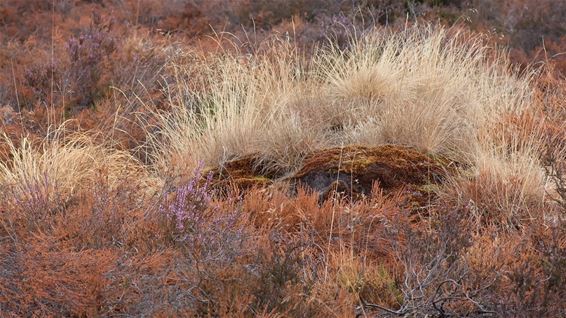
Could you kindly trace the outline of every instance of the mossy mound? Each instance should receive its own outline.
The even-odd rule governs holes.
[[[211,169],[205,172],[205,176],[212,172],[212,186],[217,189],[231,189],[246,190],[255,187],[266,187],[271,185],[275,176],[271,174],[267,174],[263,173],[259,162],[255,156],[252,155],[230,161],[229,161],[222,166],[217,168]]]
[[[218,189],[233,189],[246,190],[253,187],[268,187],[276,181],[289,181],[293,192],[299,187],[304,187],[320,193],[321,200],[325,200],[331,195],[337,193],[356,199],[369,196],[375,183],[387,194],[401,189],[408,198],[407,206],[414,207],[422,207],[428,202],[434,194],[436,185],[442,181],[445,176],[447,161],[423,153],[413,148],[396,145],[385,145],[376,147],[352,146],[327,149],[314,152],[306,158],[301,168],[293,175],[283,178],[276,174],[265,172],[257,158],[252,155],[228,162],[222,167],[209,170],[213,176],[213,186]]]
[[[366,196],[371,193],[373,185],[377,182],[379,186],[386,194],[398,190],[405,190],[410,194],[411,201],[416,200],[415,204],[421,206],[430,199],[430,186],[441,182],[445,175],[444,165],[448,162],[441,159],[432,157],[413,148],[396,145],[385,145],[376,147],[350,146],[323,150],[314,153],[305,159],[303,166],[293,177],[294,184],[304,186],[321,193],[321,199],[326,199],[330,194],[338,192],[356,198]]]

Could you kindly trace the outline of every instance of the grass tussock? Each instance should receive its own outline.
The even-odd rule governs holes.
[[[242,56],[226,53],[208,62],[215,67],[206,71],[203,81],[195,84],[198,90],[188,86],[182,92],[193,92],[173,99],[185,101],[175,106],[172,113],[162,116],[161,138],[153,143],[156,149],[156,168],[163,174],[186,171],[202,161],[209,165],[221,165],[228,160],[256,153],[267,170],[290,172],[298,168],[305,156],[315,150],[347,144],[356,144],[372,146],[392,143],[413,146],[426,152],[445,155],[462,162],[478,164],[485,152],[500,145],[483,145],[482,132],[498,122],[504,114],[524,112],[530,104],[529,76],[515,76],[503,56],[491,57],[492,52],[477,38],[464,38],[464,34],[448,35],[446,31],[409,29],[400,33],[374,32],[355,38],[344,51],[335,46],[322,47],[311,57],[304,57],[284,43],[276,43],[264,54]],[[189,76],[193,71],[190,66],[179,66],[180,76]]]
[[[32,144],[31,140],[26,137],[21,139],[20,144],[16,144],[4,134],[3,142],[7,147],[6,161],[0,162],[0,186],[3,190],[3,198],[15,205],[32,203],[45,204],[38,209],[50,209],[66,203],[82,190],[87,189],[93,185],[96,178],[102,173],[106,176],[111,184],[116,184],[125,178],[137,174],[138,180],[144,183],[143,169],[129,153],[115,150],[105,144],[96,144],[93,138],[83,133],[67,133],[64,124],[54,130],[38,144]]]

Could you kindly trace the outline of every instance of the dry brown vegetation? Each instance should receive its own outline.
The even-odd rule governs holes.
[[[0,317],[194,316],[199,317],[485,317],[566,317],[566,81],[566,5],[556,0],[459,1],[327,0],[195,0],[187,1],[165,0],[7,0],[0,2]]]

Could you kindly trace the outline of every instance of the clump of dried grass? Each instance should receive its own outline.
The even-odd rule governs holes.
[[[172,114],[161,116],[160,138],[153,142],[157,170],[166,175],[191,170],[201,159],[208,165],[220,165],[227,160],[255,153],[269,169],[290,172],[299,167],[304,156],[315,149],[344,144],[377,145],[391,143],[410,145],[429,152],[447,155],[456,160],[475,163],[482,130],[488,129],[506,113],[520,113],[528,107],[531,93],[529,76],[514,76],[504,56],[490,50],[476,37],[467,37],[463,34],[448,34],[446,30],[427,28],[423,29],[411,28],[399,33],[374,31],[354,39],[346,50],[333,46],[320,49],[310,58],[305,58],[289,44],[277,42],[264,54],[249,56],[227,53],[218,57],[201,59],[202,63],[195,65],[178,65],[179,78],[184,79],[198,71],[203,75],[198,83],[182,80],[176,82],[177,94],[170,99],[177,101]]]
[[[11,205],[29,204],[34,205],[40,205],[42,209],[51,209],[68,201],[80,190],[88,189],[103,171],[106,175],[110,184],[117,184],[129,176],[136,175],[136,180],[143,184],[149,180],[143,169],[129,153],[122,151],[118,151],[104,144],[96,143],[92,137],[85,133],[66,133],[65,124],[51,131],[39,144],[33,144],[27,137],[21,138],[19,145],[15,143],[4,134],[2,138],[8,149],[8,160],[0,162],[0,186],[3,190],[2,200]]]

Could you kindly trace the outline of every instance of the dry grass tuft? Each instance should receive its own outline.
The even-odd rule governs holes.
[[[268,169],[288,173],[298,168],[305,156],[317,149],[346,144],[379,145],[390,143],[408,145],[432,153],[446,155],[457,161],[475,163],[482,154],[476,152],[482,143],[481,132],[498,122],[505,113],[522,113],[528,108],[531,95],[529,76],[515,76],[503,56],[496,54],[482,43],[481,39],[430,28],[411,28],[399,33],[373,32],[353,39],[349,47],[344,50],[331,46],[317,50],[311,59],[304,57],[286,43],[276,42],[263,54],[244,56],[232,53],[206,60],[208,66],[201,70],[205,75],[196,83],[185,80],[204,64],[179,66],[179,79],[176,85],[184,88],[170,99],[183,102],[176,105],[172,114],[161,116],[160,138],[154,140],[156,170],[162,175],[183,174],[202,160],[206,165],[219,166],[232,159],[259,153],[262,165]]]
[[[115,184],[124,178],[136,174],[138,180],[144,183],[144,173],[142,167],[126,152],[117,151],[105,145],[95,143],[93,139],[84,133],[65,133],[65,124],[52,131],[39,145],[33,145],[27,137],[22,138],[19,145],[15,144],[4,134],[3,138],[9,149],[8,160],[0,162],[0,186],[3,190],[3,199],[8,204],[18,205],[23,204],[39,204],[38,209],[49,209],[54,208],[69,201],[78,191],[86,189],[94,184],[95,179],[104,171],[111,184]]]

